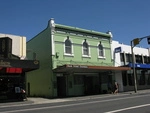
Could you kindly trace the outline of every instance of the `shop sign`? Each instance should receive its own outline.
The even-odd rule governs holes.
[[[67,65],[67,67],[78,68],[88,68],[88,66],[80,65]]]
[[[0,66],[3,67],[11,67],[10,64],[10,62],[5,62],[7,61],[0,60]]]
[[[115,49],[115,53],[120,53],[122,51],[121,48],[122,47],[118,47],[116,48]]]

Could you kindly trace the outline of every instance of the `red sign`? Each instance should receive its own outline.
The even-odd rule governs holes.
[[[22,73],[22,68],[6,68],[6,73]]]

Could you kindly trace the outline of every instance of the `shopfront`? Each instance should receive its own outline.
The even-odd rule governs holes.
[[[25,76],[26,72],[27,72],[38,69],[39,67],[39,61],[35,60],[24,60],[8,59],[0,59],[0,100],[18,99],[20,98],[19,95],[19,94],[21,90],[22,89],[26,89],[25,84],[26,80],[25,82]]]
[[[78,65],[64,65],[54,69],[54,73],[56,73],[57,81],[57,91],[58,97],[73,96],[88,95],[101,94],[105,93],[109,93],[109,91],[108,84],[112,84],[115,79],[115,72],[122,71],[122,70],[126,71],[131,69],[128,67],[122,67],[104,66],[96,66]]]
[[[138,90],[149,89],[150,87],[150,64],[145,64],[135,63],[135,72],[136,78],[137,88]],[[127,91],[134,90],[134,81],[133,70],[129,70],[131,71],[123,72],[122,75],[123,83],[124,87],[124,91]],[[131,63],[130,63],[126,66],[130,66],[129,67],[133,68],[133,64]]]

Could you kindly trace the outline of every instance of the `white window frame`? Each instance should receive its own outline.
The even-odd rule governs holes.
[[[74,52],[73,52],[73,44],[72,41],[69,36],[67,38],[64,39],[64,54],[65,56],[74,56]],[[69,40],[71,44],[71,53],[66,53],[66,45],[65,45],[65,42],[66,40]],[[69,38],[68,38],[69,37]]]
[[[105,55],[105,51],[104,46],[100,43],[98,43],[97,48],[98,58],[106,58]],[[102,45],[103,49],[103,56],[100,56],[99,54],[100,48],[99,50],[99,45]]]
[[[91,57],[90,52],[90,45],[87,40],[85,41],[84,39],[82,42],[82,57]],[[88,55],[84,55],[83,47],[83,43],[86,42],[88,46]]]

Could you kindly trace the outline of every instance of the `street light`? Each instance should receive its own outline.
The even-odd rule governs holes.
[[[131,41],[131,47],[132,61],[133,72],[134,80],[134,88],[136,94],[137,92],[137,80],[135,70],[135,58],[133,50],[134,47],[139,44],[142,39],[147,38],[148,44],[150,44],[150,35],[148,36],[147,36],[140,38],[136,38]]]

